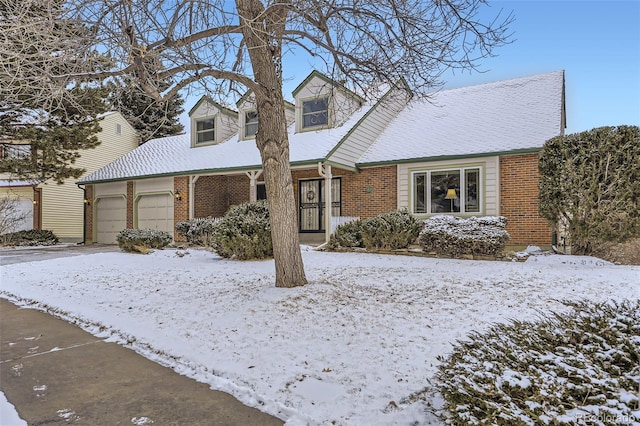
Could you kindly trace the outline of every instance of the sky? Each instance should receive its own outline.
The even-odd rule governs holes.
[[[446,82],[444,89],[479,84],[561,70],[565,70],[566,90],[567,134],[588,130],[596,127],[612,125],[640,125],[640,0],[611,1],[607,0],[489,0],[489,13],[493,15],[501,9],[506,13],[513,11],[515,20],[509,29],[513,32],[513,43],[497,49],[495,57],[484,59],[480,64],[483,73],[447,73],[444,78]],[[292,64],[285,64],[285,97],[291,99],[291,91],[312,71],[307,56]],[[184,109],[188,112],[198,99],[187,98]],[[188,132],[188,117],[184,113],[181,120]]]
[[[240,261],[223,259],[208,250],[159,250],[147,255],[111,252],[0,266],[0,296],[22,305],[54,313],[109,341],[117,342],[181,373],[235,396],[242,402],[285,420],[287,426],[439,424],[425,406],[442,404],[436,392],[421,393],[433,383],[441,358],[448,356],[457,340],[465,339],[472,330],[482,332],[492,325],[513,319],[535,320],[548,311],[567,312],[561,300],[639,300],[640,266],[618,266],[592,257],[555,255],[528,248],[531,255],[525,262],[478,261],[379,254],[320,252],[303,245],[302,254],[309,285],[288,289],[274,287],[274,260]],[[620,401],[607,401],[624,415],[640,417],[634,398],[621,398],[626,391],[619,389]],[[594,400],[580,401],[565,415],[599,414],[601,407]],[[146,408],[134,403],[122,416],[124,423],[134,417],[155,418]],[[529,377],[538,389],[559,384],[554,393],[564,385],[546,378]],[[613,379],[596,368],[589,370],[601,385],[606,388]],[[82,420],[82,405],[68,400],[64,408]],[[562,348],[555,354],[547,354],[559,366],[574,362],[561,359]],[[40,342],[34,353],[44,356],[53,349]],[[22,254],[11,249],[2,249],[3,261]],[[507,373],[492,368],[484,374],[498,374],[489,383]],[[33,379],[24,373],[26,390],[31,391]],[[53,385],[46,390],[49,398],[59,397]],[[570,355],[571,360],[591,358],[580,353]],[[531,370],[517,372],[525,380]],[[545,408],[550,418],[560,413]],[[593,354],[594,344],[587,348]]]

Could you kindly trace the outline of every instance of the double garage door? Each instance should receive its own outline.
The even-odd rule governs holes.
[[[173,196],[169,190],[146,193],[138,192],[133,200],[134,220],[134,227],[140,229],[151,229],[165,231],[173,235],[174,229],[174,213]],[[95,203],[96,221],[96,242],[104,244],[115,244],[118,233],[127,227],[127,200],[121,192],[117,195],[99,194]]]

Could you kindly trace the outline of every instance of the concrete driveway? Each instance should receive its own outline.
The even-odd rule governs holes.
[[[0,266],[12,264],[46,260],[51,259],[97,253],[119,251],[118,245],[113,245],[93,244],[89,245],[67,244],[58,244],[60,245],[45,247],[0,247]]]

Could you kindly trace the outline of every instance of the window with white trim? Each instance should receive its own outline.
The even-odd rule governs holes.
[[[195,144],[202,144],[211,143],[215,142],[215,117],[209,118],[196,120],[196,133]]]
[[[321,97],[302,102],[302,129],[321,126],[325,126],[329,123],[328,119],[329,115],[328,116],[329,96]]]
[[[258,113],[254,110],[244,112],[244,138],[249,138],[255,136],[258,130]]]
[[[412,209],[413,213],[435,214],[442,213],[481,213],[481,190],[480,185],[481,167],[475,167],[465,168],[419,171],[412,173],[412,188],[413,202]]]

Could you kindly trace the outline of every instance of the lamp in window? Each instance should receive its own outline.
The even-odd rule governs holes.
[[[453,212],[454,212],[453,204],[454,202],[453,200],[459,199],[458,198],[455,188],[449,188],[444,198],[450,200],[450,206],[451,204],[450,211]]]

